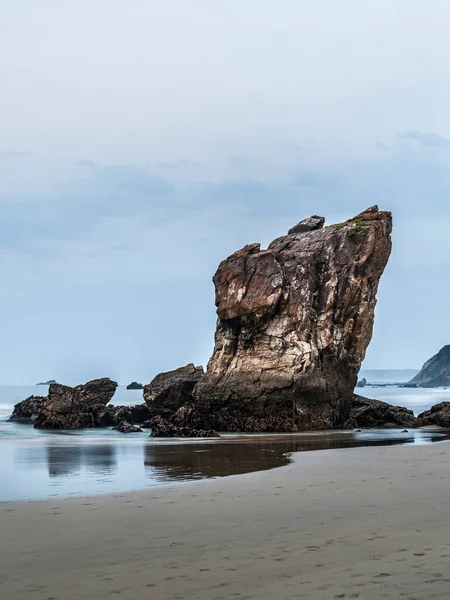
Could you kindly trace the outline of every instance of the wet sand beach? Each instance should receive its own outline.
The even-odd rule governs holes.
[[[303,598],[313,600],[338,598],[427,600],[433,598],[448,598],[450,551],[450,480],[448,476],[450,444],[445,442],[421,446],[394,446],[338,449],[295,454],[291,464],[273,470],[190,483],[171,484],[143,492],[30,502],[7,502],[0,504],[1,539],[0,597],[9,600],[59,600],[120,598],[126,600],[154,598],[167,600],[274,599]]]

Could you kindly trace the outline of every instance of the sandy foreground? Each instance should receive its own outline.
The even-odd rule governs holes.
[[[0,504],[0,599],[5,600],[153,599],[174,600],[286,599],[303,598],[314,600],[340,598],[425,600],[450,597],[450,442],[408,447],[357,448],[308,452],[295,455],[293,464],[269,471],[188,484],[172,485],[136,493],[86,498]]]

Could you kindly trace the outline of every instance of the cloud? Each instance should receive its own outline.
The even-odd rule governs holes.
[[[6,150],[4,151],[0,151],[0,159],[4,158],[11,159],[19,159],[21,158],[29,155],[29,153],[10,150]]]
[[[420,146],[427,148],[438,148],[436,149],[446,148],[450,147],[450,140],[435,133],[427,132],[411,131],[400,134],[399,138],[404,141],[414,142]]]

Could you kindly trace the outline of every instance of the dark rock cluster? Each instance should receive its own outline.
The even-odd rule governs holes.
[[[351,406],[349,417],[342,428],[350,429],[354,428],[389,427],[403,427],[414,428],[419,427],[421,423],[414,415],[413,411],[403,407],[394,406],[384,402],[372,399],[365,398],[358,395],[354,394]]]
[[[419,415],[418,418],[422,426],[434,425],[445,428],[450,428],[450,402],[443,402],[433,406],[430,410],[424,412]]]
[[[93,380],[83,385],[72,387],[56,384],[50,385],[48,397],[46,398],[38,415],[34,422],[35,428],[54,429],[73,429],[96,426],[96,421],[99,414],[109,402],[113,396],[118,384],[107,378]]]

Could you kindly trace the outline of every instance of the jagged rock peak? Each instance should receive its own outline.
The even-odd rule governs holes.
[[[314,215],[303,220],[289,230],[288,233],[289,234],[303,233],[320,229],[324,227],[325,222],[325,218],[320,216]]]
[[[386,214],[379,210],[378,204],[368,208],[357,215],[351,219],[346,222],[349,223],[362,223],[360,222],[371,224],[369,223],[374,223],[378,221],[382,221],[385,217],[383,216]]]

